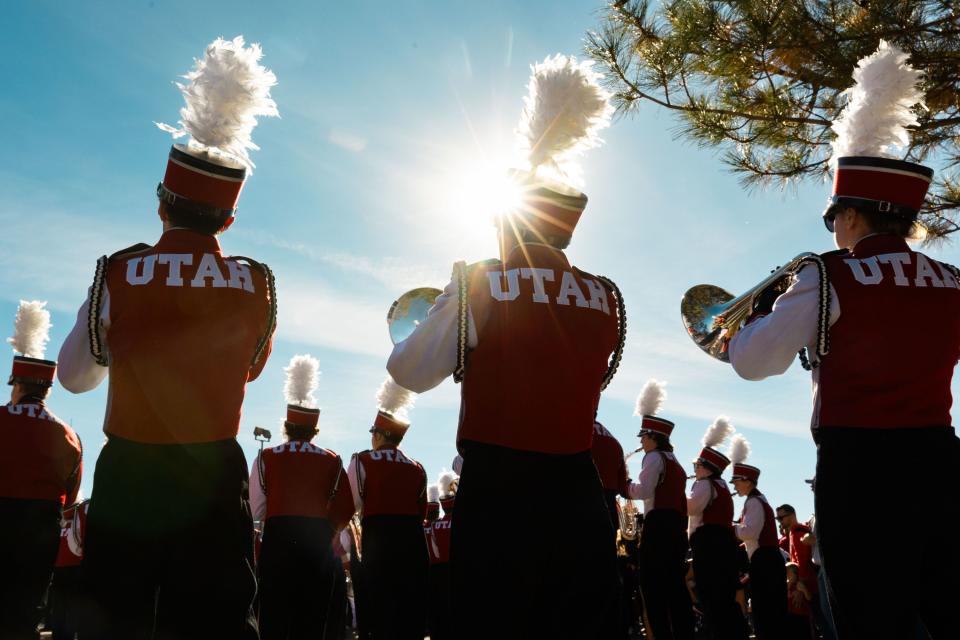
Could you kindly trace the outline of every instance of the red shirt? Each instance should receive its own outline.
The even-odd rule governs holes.
[[[622,447],[615,437],[600,422],[594,422],[592,456],[603,486],[606,491],[615,491],[621,495],[625,495],[627,486],[629,482],[629,477]]]
[[[952,397],[950,387],[955,365],[960,357],[960,290],[954,276],[940,263],[911,249],[902,238],[885,234],[867,237],[858,242],[853,252],[826,254],[825,259],[830,281],[837,293],[841,314],[830,330],[830,351],[817,370],[814,426],[888,428],[950,426]]]
[[[595,409],[603,378],[618,340],[616,302],[599,280],[572,267],[562,251],[540,244],[523,244],[514,250],[503,265],[496,261],[472,266],[469,277],[468,298],[478,337],[477,347],[468,354],[462,397],[458,441],[475,441],[514,449],[566,455],[591,450]]]
[[[363,465],[363,479],[359,486],[359,491],[363,504],[362,518],[378,515],[409,515],[424,519],[426,511],[426,474],[420,463],[407,457],[402,451],[394,447],[382,447],[375,450],[368,450],[355,454],[358,466]]]
[[[61,505],[75,503],[82,475],[81,444],[75,431],[49,411],[42,400],[27,397],[18,404],[8,404],[0,407],[0,438],[5,443],[0,448],[0,497],[56,501]]]
[[[811,533],[811,529],[805,524],[799,523],[793,526],[789,533],[789,552],[790,561],[798,564],[800,581],[804,583],[811,594],[818,591],[817,569],[812,560],[813,547],[800,542],[804,535]]]
[[[303,516],[329,519],[335,530],[339,529],[347,523],[354,510],[349,484],[340,459],[334,452],[305,441],[292,440],[263,451],[262,470],[266,492],[266,511],[265,520],[278,516]]]
[[[109,294],[109,326],[106,337],[110,355],[110,379],[104,431],[136,442],[158,444],[207,442],[234,438],[237,434],[246,383],[258,376],[269,356],[269,343],[256,364],[251,364],[258,344],[268,330],[270,310],[266,279],[261,269],[222,255],[216,237],[181,229],[165,231],[156,246],[110,260],[105,280]]]

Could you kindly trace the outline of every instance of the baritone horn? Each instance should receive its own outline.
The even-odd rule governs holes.
[[[419,324],[425,320],[429,309],[433,306],[435,301],[443,292],[439,289],[428,287],[422,287],[408,291],[392,303],[387,315],[387,321],[390,337],[393,344],[398,344],[411,335]]]
[[[639,510],[632,499],[627,499],[621,500],[617,498],[620,530],[622,540],[635,540],[638,534],[637,517]],[[643,450],[639,448],[625,456],[624,461],[625,463],[636,454]]]
[[[815,254],[807,252],[798,255],[785,265],[776,269],[760,283],[739,296],[735,296],[719,287],[707,284],[694,286],[685,293],[681,302],[681,319],[689,336],[707,354],[723,362],[729,362],[728,347],[729,341],[746,323],[756,310],[757,303],[763,294],[769,291],[778,295],[784,292],[790,285],[792,277],[802,263]]]

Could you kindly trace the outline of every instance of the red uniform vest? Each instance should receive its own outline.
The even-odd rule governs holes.
[[[451,526],[451,515],[445,514],[441,519],[433,523],[433,538],[436,545],[436,550],[437,556],[436,563],[445,563],[449,562],[450,554]]]
[[[267,494],[265,520],[278,516],[299,516],[329,519],[336,530],[346,524],[353,512],[353,504],[348,481],[339,457],[333,452],[306,441],[293,440],[264,450],[261,469]]]
[[[622,495],[626,494],[626,489],[629,479],[622,447],[615,437],[599,422],[594,422],[592,456],[604,489],[608,491],[615,491]]]
[[[439,552],[433,537],[433,523],[424,523],[424,534],[430,565],[437,564]]]
[[[776,523],[773,510],[770,506],[765,496],[755,489],[747,498],[744,504],[744,511],[748,500],[757,499],[760,503],[763,511],[764,521],[758,540],[758,547],[774,547],[779,548],[779,540]],[[741,514],[740,522],[743,522],[743,514]]]
[[[733,519],[734,507],[731,494],[727,485],[721,478],[710,478],[710,482],[713,490],[714,496],[703,511],[702,518],[703,524],[719,525],[731,529],[733,528]]]
[[[830,351],[816,371],[813,427],[915,428],[951,425],[951,381],[955,365],[960,355],[960,290],[954,276],[941,263],[913,250],[899,237],[885,234],[867,237],[858,243],[853,252],[828,254],[824,257],[830,281],[836,291],[840,307],[840,317],[830,330]]]
[[[90,501],[84,501],[78,505],[74,505],[64,510],[62,516],[61,538],[57,556],[54,567],[72,567],[81,565],[82,556],[74,553],[70,546],[69,539],[72,537],[76,546],[82,549],[83,536],[86,530],[86,516]]]
[[[663,474],[660,482],[656,488],[654,496],[654,509],[671,509],[679,512],[685,517],[687,516],[686,487],[686,473],[673,454],[669,454],[655,449],[651,454],[661,456],[663,463]]]
[[[477,331],[478,346],[468,355],[463,387],[458,441],[468,440],[522,450],[568,455],[591,449],[593,419],[601,384],[619,336],[615,300],[598,279],[572,268],[563,252],[541,244],[523,244],[510,254],[505,265],[493,261],[472,266],[469,277],[468,300]]]
[[[266,278],[258,268],[221,255],[217,238],[181,228],[165,232],[155,247],[111,259],[105,276],[109,299],[109,326],[106,337],[110,358],[110,382],[104,431],[137,442],[158,444],[207,442],[234,438],[237,434],[246,382],[256,378],[269,356],[269,344],[254,366],[251,361],[271,321]]]
[[[426,474],[420,463],[407,457],[396,447],[382,447],[376,450],[369,450],[356,454],[358,471],[361,464],[364,472],[362,481],[359,486],[363,505],[362,518],[378,515],[409,515],[423,519],[426,511]]]
[[[80,440],[74,430],[50,412],[41,400],[34,398],[24,398],[20,404],[8,404],[0,407],[0,439],[4,443],[0,448],[0,497],[56,501],[61,505],[73,503],[76,499],[82,475]]]

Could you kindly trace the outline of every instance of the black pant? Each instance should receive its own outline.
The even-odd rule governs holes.
[[[454,608],[458,639],[539,638],[588,640],[597,637],[604,616],[617,614],[611,609],[617,582],[616,555],[610,521],[600,481],[589,451],[565,456],[526,452],[472,443],[465,446],[462,472],[452,524],[451,555],[455,599]],[[526,493],[518,494],[518,480],[525,478],[534,482]]]
[[[960,466],[960,442],[951,427],[918,429],[871,429],[821,428],[816,435],[818,453],[815,504],[817,516],[818,540],[831,596],[831,607],[839,640],[866,638],[877,640],[914,637],[920,622],[933,640],[956,637],[955,611],[960,595],[956,525],[960,520],[960,501],[956,497],[957,471]],[[891,476],[882,472],[890,466]]]
[[[758,640],[781,640],[786,619],[787,609],[787,598],[785,561],[778,547],[757,547],[750,559],[749,574],[750,595],[755,632]]]
[[[645,516],[640,542],[639,554],[641,589],[650,630],[657,640],[683,639],[692,640],[694,632],[694,622],[692,606],[686,584],[686,555],[688,548],[686,528],[687,518],[677,511],[669,509],[655,509]]]
[[[430,585],[428,610],[429,616],[429,635],[431,640],[448,640],[456,637],[453,630],[453,597],[451,578],[451,569],[449,561],[430,565]]]
[[[82,582],[81,567],[77,566],[59,567],[54,569],[49,598],[50,603],[46,626],[52,633],[53,640],[74,640],[75,635],[80,631],[83,612],[88,606],[86,599],[86,593]]]
[[[59,501],[23,499],[0,497],[0,640],[32,639],[36,637],[36,628],[42,616],[45,595],[51,578],[60,540],[60,505]]]
[[[269,517],[265,522],[258,566],[259,586],[259,615],[260,635],[263,640],[301,640],[322,637],[327,619],[328,609],[334,587],[334,571],[331,545],[334,532],[328,519],[292,516]]]
[[[243,452],[234,440],[188,445],[147,445],[111,437],[103,448],[97,461],[85,539],[83,569],[95,606],[84,640],[170,640],[220,638],[227,640],[257,637],[251,606],[256,587],[253,571],[253,528],[247,499],[248,473]]]
[[[323,635],[323,640],[341,640],[345,637],[348,601],[347,596],[346,574],[341,558],[334,555],[332,559],[332,563],[334,582]]]
[[[364,626],[372,640],[422,640],[426,623],[426,608],[425,595],[428,590],[428,558],[421,517],[412,516],[376,515],[362,519],[362,559],[361,566],[363,603],[357,614],[367,617]]]
[[[697,594],[711,637],[717,640],[746,640],[748,632],[744,615],[735,597],[740,587],[737,550],[738,544],[732,530],[728,527],[712,524],[705,524],[697,528],[690,539]]]

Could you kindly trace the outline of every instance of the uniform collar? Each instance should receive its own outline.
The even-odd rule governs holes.
[[[20,401],[16,403],[8,402],[6,406],[15,406],[28,404],[37,405],[44,407],[45,405],[45,400],[36,396],[27,395],[21,398]]]
[[[908,251],[909,247],[906,241],[901,237],[893,234],[885,233],[869,234],[858,240],[850,254],[854,257],[861,258],[886,253],[900,251]]]
[[[562,250],[548,244],[537,242],[521,242],[514,247],[507,256],[506,261],[509,265],[513,265],[518,262],[533,264],[540,256],[549,256],[553,258],[559,258],[567,262],[566,254]]]
[[[221,251],[217,237],[184,228],[176,227],[164,232],[154,248],[159,250],[180,251],[201,251],[207,253],[215,253],[219,255]]]

